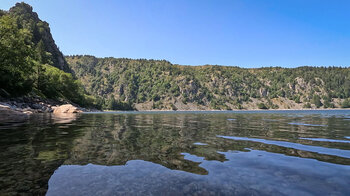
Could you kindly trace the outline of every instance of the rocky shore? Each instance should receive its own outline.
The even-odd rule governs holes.
[[[72,104],[67,102],[61,102],[53,100],[36,97],[18,97],[20,98],[0,99],[0,122],[14,122],[23,121],[29,117],[29,115],[36,113],[45,113],[64,114],[68,114],[92,111],[88,109],[82,108],[77,105]]]
[[[38,113],[45,113],[43,112],[49,113],[53,112],[53,107],[60,105],[60,102],[53,101],[53,100],[37,98],[22,97],[18,98],[4,99],[0,100],[0,108],[4,109],[5,108],[27,114]]]

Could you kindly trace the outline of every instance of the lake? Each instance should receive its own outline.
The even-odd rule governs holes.
[[[248,112],[151,112],[87,113],[70,116],[55,116],[47,114],[35,114],[25,123],[0,124],[0,195],[84,195],[350,195],[350,110],[330,110],[328,111],[270,111]]]

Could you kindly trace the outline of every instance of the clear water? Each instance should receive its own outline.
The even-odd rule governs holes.
[[[0,195],[128,195],[350,195],[350,111],[281,111],[279,112],[148,112],[90,113],[67,117],[63,116],[39,115],[32,116],[27,123],[0,124]]]

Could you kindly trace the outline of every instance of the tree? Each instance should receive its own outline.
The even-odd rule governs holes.
[[[44,43],[42,39],[38,42],[38,43],[35,48],[35,56],[37,61],[42,64],[52,64],[51,60],[50,59],[51,54],[48,52],[46,52]]]
[[[19,29],[15,19],[7,15],[5,15],[0,18],[0,73],[0,88],[4,89],[13,95],[23,95],[32,90],[33,79],[32,76],[34,64],[33,55],[33,51],[31,47],[32,43],[30,41],[31,36],[28,30],[24,29]]]
[[[268,109],[268,108],[264,103],[260,103],[257,105],[259,109]]]
[[[341,107],[344,108],[350,108],[350,99],[346,99],[342,102]]]
[[[316,107],[318,108],[322,106],[323,105],[321,101],[320,102],[320,97],[318,95],[314,95],[312,99],[312,103],[315,104]]]
[[[108,99],[107,104],[107,109],[111,110],[115,110],[116,108],[116,102],[113,96],[112,96]]]
[[[301,103],[300,98],[300,96],[298,94],[296,97],[295,95],[294,101],[297,103]]]
[[[324,107],[327,108],[335,108],[335,106],[332,102],[332,99],[328,96],[324,96],[323,100],[324,98]]]

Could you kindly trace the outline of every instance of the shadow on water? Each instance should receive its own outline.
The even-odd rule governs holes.
[[[350,188],[345,184],[350,178],[350,144],[348,127],[350,127],[349,112],[322,112],[310,113],[304,112],[258,113],[157,113],[87,114],[65,117],[66,116],[36,115],[26,123],[16,126],[0,126],[0,145],[2,150],[0,156],[0,194],[14,195],[24,193],[36,195],[52,195],[103,195],[128,194],[150,195],[154,194],[177,195],[187,194],[222,195],[242,194],[257,195],[294,194],[321,194],[325,193],[345,195],[350,193]]]

